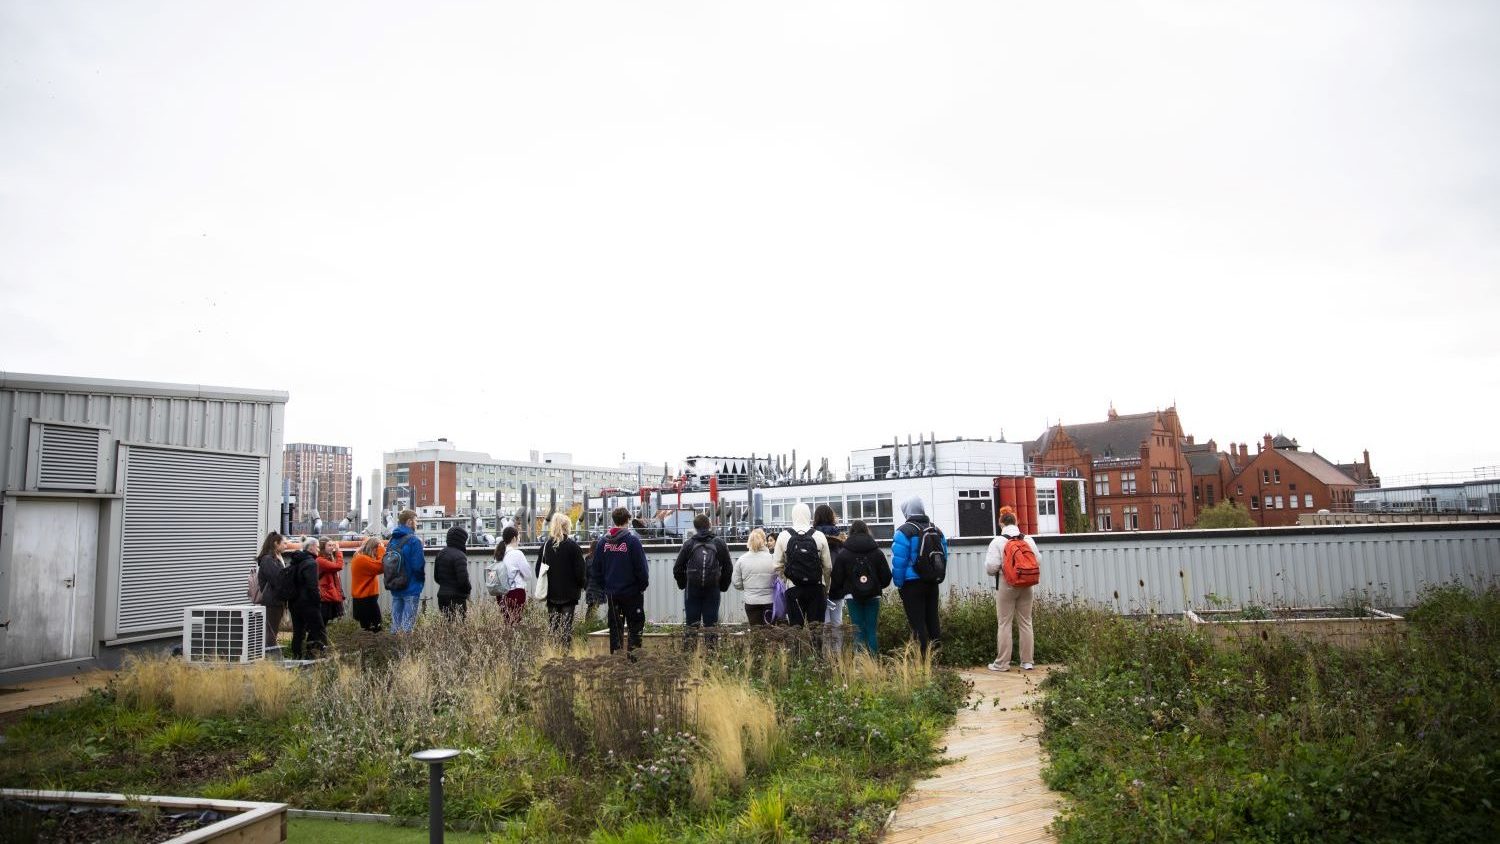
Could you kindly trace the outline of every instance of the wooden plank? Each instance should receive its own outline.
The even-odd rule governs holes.
[[[945,760],[954,760],[915,785],[899,806],[883,841],[887,844],[968,844],[972,842],[999,842],[1003,844],[1029,844],[1056,840],[1046,830],[1063,805],[1061,797],[1048,789],[1041,779],[1042,755],[1038,739],[1040,724],[1026,704],[1036,699],[1036,685],[1048,670],[1044,667],[1036,672],[965,672],[964,677],[973,683],[979,706],[961,710],[946,738]]]

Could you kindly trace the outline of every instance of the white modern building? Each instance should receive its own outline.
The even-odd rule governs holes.
[[[383,453],[384,480],[382,501],[386,510],[404,507],[440,507],[449,519],[478,516],[487,531],[497,532],[496,525],[521,515],[542,516],[551,511],[567,512],[604,488],[635,488],[643,480],[651,477],[642,464],[619,468],[575,465],[569,452],[531,452],[527,460],[494,458],[487,453],[461,450],[447,439],[420,442],[416,447]],[[424,540],[440,542],[442,536],[424,535]]]
[[[186,606],[244,603],[247,576],[262,538],[279,522],[285,392],[9,373],[0,373],[0,427],[5,447],[0,453],[3,494],[0,505],[0,683],[117,662],[123,646],[179,637]]]

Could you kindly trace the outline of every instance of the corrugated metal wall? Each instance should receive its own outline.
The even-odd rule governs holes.
[[[265,401],[91,393],[0,388],[0,441],[7,447],[0,455],[0,471],[7,491],[23,488],[29,419],[43,419],[108,427],[112,438],[136,443],[189,447],[250,454],[271,454],[274,404]],[[107,449],[105,475],[109,479],[115,476],[114,449]],[[279,476],[281,432],[277,430],[274,437],[275,469]]]
[[[1500,583],[1500,522],[1460,524],[1400,525],[1171,533],[1101,534],[1038,538],[1043,576],[1039,594],[1078,597],[1115,607],[1120,612],[1180,613],[1189,606],[1203,608],[1210,592],[1235,607],[1253,603],[1305,606],[1340,604],[1352,596],[1366,596],[1383,608],[1415,605],[1424,586],[1452,582],[1474,585]],[[648,619],[661,622],[681,622],[683,601],[670,574],[678,549],[648,550],[652,583],[645,598]],[[952,540],[947,589],[989,588],[994,581],[983,570],[987,541]],[[721,605],[721,618],[727,622],[744,621],[741,593],[730,589]],[[482,591],[483,565],[491,559],[490,551],[470,551],[470,572],[477,598]],[[430,575],[425,596],[436,595]],[[735,558],[745,549],[731,546]]]
[[[184,603],[243,596],[243,583],[227,584],[225,577],[242,580],[265,529],[276,527],[282,469],[282,431],[287,395],[281,392],[21,374],[0,372],[0,478],[7,492],[26,498],[30,423],[37,420],[102,428],[104,432],[98,460],[103,493],[124,494],[126,499],[102,497],[95,641],[115,641],[124,634],[166,632],[179,626]],[[155,470],[121,473],[122,444],[135,449]],[[174,571],[152,562],[175,559],[183,563]],[[134,484],[145,497],[134,501],[129,485]],[[52,483],[54,490],[66,490],[68,483]],[[77,467],[74,473],[81,479],[88,473]]]

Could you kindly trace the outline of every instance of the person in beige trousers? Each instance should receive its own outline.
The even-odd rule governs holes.
[[[1015,513],[1005,506],[1001,511],[1001,533],[989,545],[986,554],[986,573],[996,577],[996,605],[998,621],[997,642],[998,658],[987,667],[993,671],[1009,671],[1012,649],[1012,621],[1018,625],[1021,668],[1028,671],[1034,669],[1034,636],[1032,616],[1034,587],[1012,587],[1004,581],[1002,573],[1005,545],[1017,537],[1031,545],[1033,552],[1038,550],[1031,536],[1023,536],[1016,525]]]

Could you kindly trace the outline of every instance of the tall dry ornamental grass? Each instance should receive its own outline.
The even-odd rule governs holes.
[[[295,700],[297,677],[277,663],[259,662],[246,665],[226,663],[189,664],[179,658],[130,655],[114,681],[114,689],[121,702],[137,709],[160,709],[195,717],[207,717],[236,714],[248,710],[268,718],[284,716]]]

